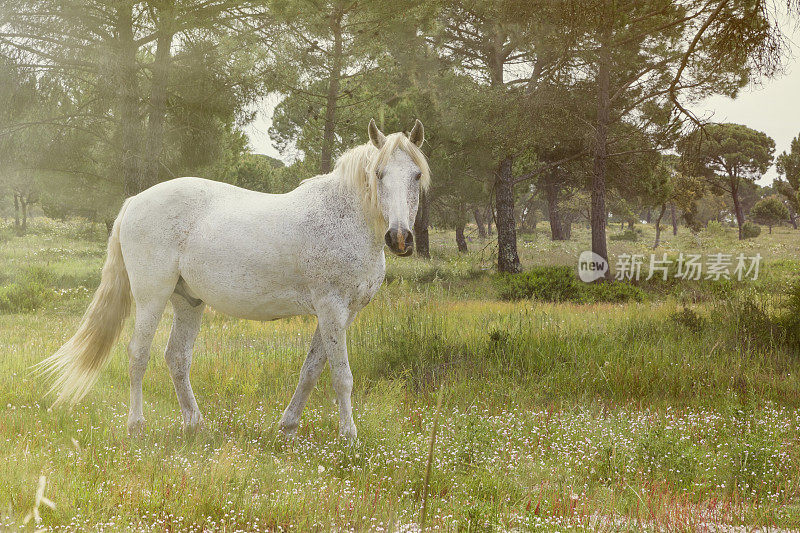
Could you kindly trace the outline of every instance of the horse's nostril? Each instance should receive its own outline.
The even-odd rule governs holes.
[[[385,233],[384,240],[387,246],[393,251],[401,255],[408,255],[413,248],[413,235],[409,230],[403,229],[391,229]]]

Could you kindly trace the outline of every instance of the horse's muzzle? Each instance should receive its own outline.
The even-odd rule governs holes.
[[[413,252],[413,235],[409,230],[403,229],[396,229],[390,228],[385,235],[385,242],[391,251],[397,255],[405,257],[411,255]]]

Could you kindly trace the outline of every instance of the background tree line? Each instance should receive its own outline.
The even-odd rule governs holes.
[[[771,227],[784,221],[797,226],[800,169],[800,136],[776,162],[783,178],[766,188],[755,183],[774,161],[774,142],[764,134],[736,124],[707,124],[687,111],[687,104],[715,93],[732,96],[754,79],[778,74],[785,43],[778,22],[778,7],[796,16],[799,4],[790,0],[783,7],[764,0],[532,0],[391,1],[379,0],[0,0],[0,187],[20,231],[24,231],[29,207],[37,204],[49,217],[79,215],[110,223],[123,199],[172,176],[199,175],[266,192],[287,192],[305,177],[330,171],[338,153],[364,140],[365,126],[373,116],[385,131],[404,130],[418,117],[426,124],[426,150],[434,175],[433,186],[421,203],[415,227],[417,252],[429,257],[428,226],[454,227],[459,251],[468,250],[465,228],[473,219],[480,237],[496,237],[497,268],[505,273],[520,271],[516,235],[547,219],[553,240],[570,239],[573,223],[591,227],[593,251],[607,258],[607,226],[614,221],[631,228],[642,218],[657,223],[655,247],[660,243],[661,223],[698,229],[710,220],[735,221],[744,239],[748,218]],[[254,117],[255,105],[269,94],[280,95],[270,135],[280,151],[296,161],[290,165],[249,151],[243,129]]]

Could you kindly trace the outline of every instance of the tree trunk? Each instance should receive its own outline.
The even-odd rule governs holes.
[[[605,201],[605,187],[607,168],[607,133],[610,116],[610,30],[605,28],[601,37],[598,63],[597,86],[597,117],[593,172],[591,182],[591,231],[592,251],[608,262],[606,234],[607,215]],[[608,269],[605,277],[610,279],[612,270]]]
[[[551,240],[556,241],[560,241],[567,240],[562,223],[562,218],[558,202],[559,191],[560,187],[556,182],[554,175],[555,171],[546,177],[544,184],[545,193],[548,205],[548,214],[550,223],[551,235]]]
[[[487,236],[486,229],[483,217],[479,208],[474,208],[473,213],[477,227],[480,239],[485,239]]]
[[[743,241],[742,226],[745,220],[743,210],[738,192],[738,178],[731,176],[730,179],[732,199],[733,199],[735,216],[738,228],[738,239]]]
[[[670,203],[671,220],[673,231],[673,236],[677,236],[678,232],[678,222],[675,203],[671,204]]]
[[[663,217],[666,211],[666,204],[662,204],[660,212],[656,220],[655,225],[655,230],[656,230],[654,243],[653,248],[654,249],[658,248],[660,241],[660,237],[661,231],[660,224]]]
[[[340,87],[343,49],[342,36],[342,15],[335,9],[330,16],[330,25],[333,35],[333,61],[330,72],[326,102],[325,118],[321,151],[320,166],[320,172],[324,174],[331,172],[333,148],[335,137],[335,129],[336,113]]]
[[[24,233],[27,229],[27,201],[24,197],[20,196],[20,202],[22,219],[21,224],[21,231]]]
[[[152,65],[152,71],[151,92],[149,102],[149,113],[144,153],[140,170],[139,185],[142,190],[150,187],[158,182],[160,158],[163,148],[163,143],[166,113],[167,91],[167,86],[171,56],[170,52],[173,36],[170,29],[171,21],[161,21],[168,27],[160,29],[156,42],[155,58]]]
[[[513,162],[512,157],[505,157],[501,162],[495,176],[495,195],[497,218],[496,222],[498,238],[498,268],[499,272],[518,273],[521,269],[517,249],[514,209],[514,198],[512,168]]]
[[[498,253],[498,272],[516,273],[521,270],[517,252],[516,233],[514,210],[514,188],[512,171],[513,167],[513,158],[507,155],[500,160],[494,177],[495,201]],[[497,31],[491,37],[491,42],[488,48],[488,63],[491,88],[501,90],[505,88],[504,77],[504,61],[508,54],[504,51],[505,47],[506,36]]]
[[[20,216],[19,195],[16,193],[13,194],[15,213],[15,218],[14,227],[19,230],[20,227]]]
[[[118,43],[116,72],[117,80],[117,107],[121,157],[121,169],[123,185],[125,196],[132,196],[143,190],[138,178],[139,117],[136,45],[133,34],[132,3],[123,3],[117,10],[117,23]]]
[[[414,238],[417,255],[426,259],[430,259],[429,242],[429,205],[427,195],[420,191],[419,205],[414,223]]]
[[[459,253],[464,253],[468,252],[467,243],[465,238],[464,231],[465,226],[464,222],[459,222],[456,226],[456,241]]]

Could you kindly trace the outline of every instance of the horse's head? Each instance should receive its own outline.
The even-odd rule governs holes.
[[[379,164],[374,167],[377,180],[377,203],[383,217],[389,224],[384,237],[385,242],[392,252],[400,256],[410,256],[413,251],[413,226],[419,203],[420,187],[426,185],[430,175],[427,164],[419,148],[424,143],[424,127],[418,119],[407,137],[402,133],[397,133],[387,136],[383,134],[372,119],[369,125],[369,139],[379,151]]]

